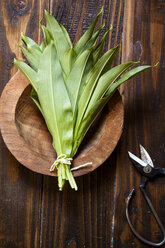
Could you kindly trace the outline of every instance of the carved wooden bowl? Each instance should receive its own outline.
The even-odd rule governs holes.
[[[23,75],[18,71],[7,84],[2,94],[0,101],[0,124],[2,136],[6,145],[10,151],[21,164],[33,171],[46,175],[57,176],[56,172],[50,173],[49,169],[56,158],[56,153],[52,146],[52,139],[48,131],[43,118],[38,109],[31,99],[30,96],[30,91],[31,87]],[[83,164],[87,162],[91,162],[93,164],[73,172],[74,177],[86,174],[92,171],[102,164],[111,154],[117,144],[122,132],[124,111],[121,97],[118,91],[117,91],[102,112],[99,118],[90,129],[79,149],[77,156],[74,158],[73,167]]]

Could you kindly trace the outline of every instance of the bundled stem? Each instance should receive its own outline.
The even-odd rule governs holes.
[[[62,190],[66,180],[68,180],[72,189],[78,190],[78,188],[74,178],[72,174],[70,169],[70,165],[62,163],[60,163],[57,168],[58,168],[58,185],[60,190]]]

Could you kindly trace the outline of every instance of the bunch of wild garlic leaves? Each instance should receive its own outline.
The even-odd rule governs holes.
[[[14,59],[14,63],[28,79],[32,86],[31,97],[41,112],[44,118],[49,131],[53,139],[53,146],[57,153],[57,158],[49,170],[53,171],[56,167],[58,171],[58,182],[59,188],[61,191],[67,179],[73,189],[77,190],[76,183],[71,171],[71,166],[72,160],[76,153],[84,137],[91,125],[117,88],[121,84],[135,75],[151,67],[152,66],[139,66],[127,72],[121,77],[123,73],[138,62],[127,62],[111,68],[111,66],[118,51],[118,46],[111,49],[101,56],[105,39],[109,32],[109,30],[105,33],[101,39],[97,42],[99,35],[105,24],[104,22],[95,32],[97,22],[102,10],[97,15],[90,26],[74,47],[65,28],[51,15],[45,10],[46,27],[40,23],[44,34],[44,41],[39,45],[35,43],[32,39],[22,34],[21,39],[26,47],[20,46],[21,49],[29,64]]]

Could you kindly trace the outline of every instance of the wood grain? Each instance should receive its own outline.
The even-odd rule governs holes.
[[[134,186],[137,194],[132,203],[131,210],[132,221],[137,229],[147,238],[157,241],[161,239],[161,234],[138,189],[140,176],[128,159],[127,151],[129,150],[139,156],[138,146],[140,142],[147,149],[155,163],[155,167],[164,167],[165,111],[164,71],[165,65],[165,18],[164,14],[165,2],[161,0],[143,0],[139,1],[131,0],[89,0],[57,0],[37,0],[33,1],[1,0],[0,5],[0,90],[2,90],[16,70],[13,66],[13,57],[20,59],[22,55],[14,42],[20,42],[20,33],[24,32],[37,41],[41,35],[38,24],[45,8],[51,12],[67,29],[74,43],[79,38],[89,25],[97,12],[104,6],[103,17],[106,21],[105,30],[113,23],[113,29],[106,41],[105,51],[110,47],[120,44],[120,50],[118,58],[115,63],[124,62],[128,60],[141,60],[141,64],[153,64],[159,61],[159,67],[138,76],[121,87],[121,92],[125,107],[125,123],[123,135],[117,147],[105,164],[90,174],[77,179],[79,191],[74,193],[67,184],[62,193],[58,191],[56,178],[45,176],[39,176],[20,166],[6,148],[2,140],[0,142],[0,248],[32,248],[65,248],[110,248],[143,248],[147,247],[136,239],[128,227],[125,216],[125,199]],[[148,193],[164,225],[165,199],[165,181],[162,177],[147,185]]]
[[[34,247],[38,247],[40,235],[40,218],[41,208],[42,176],[33,173],[22,167],[11,154],[7,149],[1,138],[0,141],[0,247],[3,248],[13,247],[11,248]],[[43,2],[27,0],[29,1],[6,0],[4,1],[0,1],[0,92],[4,88],[5,84],[9,81],[10,77],[18,70],[13,65],[13,58],[16,57],[22,60],[22,56],[16,42],[20,43],[20,39],[21,31],[29,35],[37,41],[40,37],[38,26],[39,21],[42,15],[44,5],[48,8],[50,7]]]
[[[0,125],[2,136],[7,147],[19,162],[31,170],[46,175],[53,176],[57,176],[57,170],[51,174],[50,167],[56,159],[57,155],[52,145],[52,139],[41,113],[30,97],[31,87],[28,81],[21,72],[17,72],[7,84],[1,96],[0,103]],[[122,132],[123,126],[123,106],[120,94],[119,94],[118,90],[113,96],[106,107],[104,109],[99,117],[93,124],[81,145],[75,158],[74,158],[72,166],[75,167],[89,162],[89,160],[92,164],[78,170],[73,171],[73,176],[81,176],[94,170],[102,164],[103,164],[113,151],[118,142]]]
[[[159,67],[150,71],[144,73],[138,76],[126,85],[122,86],[121,90],[125,104],[125,126],[119,149],[117,155],[118,156],[116,174],[115,213],[114,238],[113,247],[128,247],[147,248],[148,246],[140,242],[131,232],[127,224],[125,216],[125,199],[132,188],[136,188],[136,196],[133,200],[130,211],[132,217],[132,221],[138,232],[148,239],[158,243],[162,238],[162,234],[143,197],[139,192],[140,176],[133,166],[128,158],[127,151],[129,150],[135,154],[139,155],[139,143],[145,147],[151,156],[156,167],[164,167],[164,125],[165,121],[164,117],[165,105],[164,106],[165,93],[163,84],[165,76],[164,71],[164,61],[165,47],[163,41],[165,34],[165,30],[164,15],[165,5],[163,1],[131,1],[126,1],[124,12],[124,33],[122,47],[122,51],[126,51],[122,56],[122,60],[133,58],[135,60],[140,60],[142,64],[154,64],[158,61],[160,62]],[[164,225],[165,225],[165,220],[163,212],[165,211],[165,180],[160,178],[147,185],[147,191]],[[117,211],[120,207],[121,211]]]

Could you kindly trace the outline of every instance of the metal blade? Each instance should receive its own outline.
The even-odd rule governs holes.
[[[142,166],[144,167],[148,165],[144,162],[142,161],[144,160],[142,160],[130,152],[128,150],[128,155],[129,153],[130,158],[134,160]]]
[[[144,163],[148,164],[152,167],[154,168],[154,165],[151,158],[148,153],[142,145],[140,145],[140,147],[141,159],[142,159]]]

